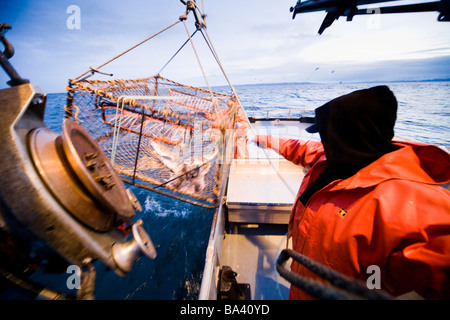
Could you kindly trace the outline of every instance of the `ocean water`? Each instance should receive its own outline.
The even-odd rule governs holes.
[[[196,299],[199,292],[205,256],[214,210],[202,208],[139,188],[131,187],[143,206],[143,211],[136,216],[144,221],[144,226],[151,237],[156,248],[158,256],[154,261],[143,256],[137,261],[129,275],[122,278],[105,269],[101,263],[96,263],[97,273],[95,295],[97,299],[108,300],[137,299],[141,300],[150,299],[164,300],[179,299]],[[398,136],[450,148],[450,82],[396,82],[386,83],[395,94],[399,103],[397,120],[395,131]],[[315,108],[338,96],[357,90],[377,85],[372,83],[354,83],[350,84],[282,84],[242,85],[236,86],[236,91],[241,98],[241,102],[247,114],[262,117],[268,114],[275,116],[303,114],[313,116]],[[65,93],[48,94],[48,99],[44,122],[56,132],[60,132],[64,111]],[[66,288],[67,275],[54,276],[40,274],[35,277],[38,281],[50,281],[52,287],[67,294],[75,294]],[[229,93],[229,88],[216,86],[215,90]]]
[[[353,91],[372,87],[378,85],[387,85],[398,99],[398,109],[395,134],[401,137],[450,148],[450,81],[436,81],[434,82],[402,82],[380,83],[349,83],[327,84],[277,84],[236,86],[236,91],[241,98],[241,102],[248,115],[265,116],[268,112],[277,116],[289,114],[294,115],[304,115],[314,116],[314,109],[335,98]]]

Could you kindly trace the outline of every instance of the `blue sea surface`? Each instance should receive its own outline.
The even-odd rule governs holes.
[[[306,83],[251,85],[236,86],[236,91],[241,98],[241,102],[248,115],[264,116],[268,113],[281,116],[285,114],[314,116],[314,109],[339,96],[358,90],[380,85],[387,85],[398,99],[398,109],[395,133],[398,137],[403,137],[409,139],[450,148],[450,81],[426,81],[422,82],[361,83],[335,83],[331,84],[315,83]]]
[[[214,214],[214,209],[208,209],[174,199],[163,195],[130,185],[125,185],[133,191],[142,205],[143,211],[137,214],[133,220],[142,219],[144,227],[151,238],[158,254],[154,261],[146,257],[140,257],[135,263],[131,272],[125,277],[121,277],[109,270],[99,261],[95,262],[96,272],[95,298],[99,300],[121,300],[125,299],[144,300],[171,300],[196,299],[199,293],[209,235]],[[56,132],[61,132],[61,128],[65,111],[66,93],[48,94],[44,121],[47,126]],[[77,292],[67,288],[66,282],[69,275],[65,274],[58,275],[39,273],[33,277],[36,282],[45,284],[58,291],[72,297]]]
[[[128,276],[120,277],[107,270],[100,262],[96,263],[97,275],[95,293],[96,299],[155,299],[159,300],[182,299],[196,299],[199,292],[207,247],[214,210],[200,207],[129,185],[143,206],[143,211],[136,216],[144,221],[144,226],[152,239],[157,251],[157,257],[154,261],[141,256]],[[398,136],[450,148],[450,82],[404,82],[382,83],[389,86],[398,99],[398,115],[395,131]],[[271,116],[302,115],[314,116],[314,109],[334,98],[352,91],[379,85],[374,83],[328,84],[300,84],[239,85],[235,88],[248,115],[265,116],[269,111]],[[44,121],[52,130],[60,133],[66,99],[65,93],[49,94]],[[73,294],[66,286],[67,274],[56,278],[41,274],[40,280],[51,279],[54,288],[68,294]],[[229,93],[229,88],[218,87],[214,90]]]

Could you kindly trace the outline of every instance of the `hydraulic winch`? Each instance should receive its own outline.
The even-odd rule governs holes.
[[[0,63],[12,80],[7,83],[13,87],[0,90],[0,154],[2,158],[0,172],[0,266],[2,273],[10,272],[16,276],[25,276],[44,263],[48,265],[59,265],[59,269],[70,264],[82,266],[88,261],[100,260],[120,276],[126,275],[139,255],[143,254],[154,259],[156,252],[151,240],[144,228],[141,220],[135,221],[135,210],[142,210],[136,197],[124,184],[107,157],[92,137],[74,120],[64,119],[61,135],[52,131],[43,122],[46,100],[46,94],[20,77],[8,62],[13,52],[12,46],[6,41],[3,30],[1,39],[6,49],[0,56]]]

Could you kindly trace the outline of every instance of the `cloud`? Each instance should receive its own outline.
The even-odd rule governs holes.
[[[356,17],[350,23],[342,19],[337,21],[320,36],[316,33],[326,13],[320,12],[299,15],[293,20],[288,8],[295,3],[290,0],[263,2],[253,0],[243,1],[231,0],[226,2],[206,1],[208,31],[225,69],[233,83],[247,83],[305,81],[349,81],[377,79],[434,78],[449,77],[449,70],[441,63],[447,63],[450,55],[450,31],[445,23],[437,23],[436,13]],[[40,2],[19,0],[9,2],[0,14],[0,18],[14,23],[13,30],[7,35],[15,46],[16,54],[11,61],[21,75],[42,86],[45,91],[56,92],[64,90],[68,78],[78,76],[91,66],[96,67],[126,49],[176,20],[185,11],[180,2],[161,0],[143,1],[131,0],[113,3],[103,0],[95,1],[79,0],[75,3],[81,8],[81,30],[70,30],[66,27],[67,7],[74,2],[69,0]],[[122,78],[154,75],[163,66],[187,38],[183,24],[177,26],[110,64],[103,70]],[[191,47],[189,43],[164,71],[163,75],[193,85],[204,85],[204,80]],[[195,37],[196,48],[210,82],[215,85],[225,84],[225,79],[199,33]],[[186,22],[191,33],[195,30],[192,15]],[[6,76],[0,72],[0,86],[5,86]]]

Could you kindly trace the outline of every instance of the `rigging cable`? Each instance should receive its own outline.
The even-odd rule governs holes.
[[[96,68],[95,69],[95,70],[99,70],[99,69],[113,61],[132,50],[146,42],[179,23],[182,20],[178,19],[177,21],[164,28],[152,35],[133,46],[119,54],[102,64]],[[93,68],[91,68],[76,78],[74,79],[76,80],[80,79],[82,77],[92,71]]]
[[[184,20],[183,19],[183,23],[185,27],[185,29],[188,35],[194,52],[205,81],[207,85],[211,95],[212,100],[214,97],[211,87],[209,83],[202,65],[194,44],[192,38],[189,33],[189,31],[186,24]]]
[[[209,90],[216,114],[219,117],[217,106],[214,102],[215,98],[198,55],[197,51],[193,42],[192,37],[197,32],[194,32],[191,37],[184,18],[180,17],[177,21],[164,28],[133,46],[117,55],[94,69],[97,70],[108,64],[158,35],[174,26],[183,20],[183,22],[186,32],[189,38],[161,70],[165,68],[166,66],[185,45],[189,41],[190,41],[205,81]],[[238,97],[235,89],[228,77],[219,58],[206,29],[206,25],[204,21],[201,21],[201,23],[197,24],[197,31],[200,30],[208,46],[231,89],[234,96]],[[295,191],[292,190],[290,186],[280,174],[268,156],[267,150],[263,149],[266,158],[281,180],[286,186],[291,194],[295,196]],[[113,142],[113,160],[114,162],[115,152],[117,147],[118,129],[116,132],[117,126],[117,118]],[[201,14],[203,18],[205,17],[204,10],[203,13],[195,2],[190,2],[194,4],[194,8],[187,10],[189,11],[194,10],[198,10]],[[250,127],[254,135],[256,135],[256,131],[249,120],[247,114],[243,112]],[[86,72],[75,78],[75,82],[93,70],[93,68],[89,68]],[[239,99],[237,99],[240,108],[244,110]],[[194,12],[196,19],[198,15]],[[116,114],[118,117],[118,110],[116,110]],[[118,104],[116,108],[120,108]],[[202,33],[204,29],[205,33]]]
[[[231,89],[233,94],[238,97],[235,89],[228,77],[225,71],[216,51],[205,27],[201,32],[209,48],[220,68]],[[287,188],[291,194],[295,197],[296,193],[281,175],[273,163],[270,159],[266,149],[262,147],[262,149],[267,160],[279,178]],[[247,115],[245,111],[243,112],[245,116],[251,130],[255,137],[256,135],[256,131],[249,120]],[[241,109],[244,110],[241,103],[239,99],[237,100]],[[204,35],[203,30],[206,30]],[[204,37],[206,33],[206,38]]]
[[[118,100],[117,103],[116,109],[115,122],[113,134],[112,148],[111,155],[111,164],[114,165],[116,152],[117,150],[118,138],[120,130],[120,128],[122,124],[125,103],[124,102],[125,98],[121,96]],[[119,115],[119,104],[121,104],[121,108],[120,117]]]
[[[192,34],[182,45],[175,53],[158,72],[157,75],[159,75],[165,68],[175,57],[184,47],[196,33],[198,30],[196,29]]]

